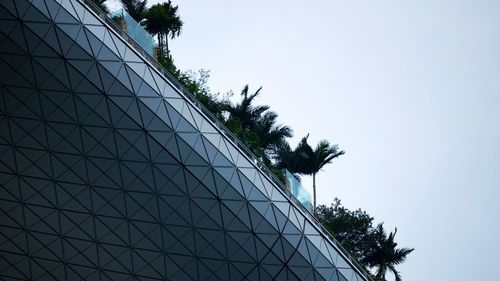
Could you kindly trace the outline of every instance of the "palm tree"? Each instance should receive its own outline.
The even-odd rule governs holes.
[[[275,146],[275,147],[272,155],[275,161],[271,168],[273,172],[285,185],[285,186],[289,187],[289,183],[285,175],[284,170],[286,170],[291,173],[298,182],[301,182],[300,158],[294,150],[292,150],[288,142],[284,139]]]
[[[266,156],[275,152],[277,148],[282,142],[286,137],[292,137],[293,132],[292,129],[287,126],[283,125],[277,125],[276,120],[278,116],[275,112],[271,111],[266,111],[256,122],[253,130],[256,135],[261,156],[270,164],[270,159]]]
[[[121,0],[122,3],[125,10],[133,19],[139,23],[140,22],[144,19],[145,13],[146,12],[147,0]]]
[[[260,118],[263,113],[269,109],[269,106],[265,105],[260,105],[256,106],[252,105],[253,100],[260,94],[262,87],[257,90],[254,94],[248,95],[249,87],[247,84],[240,93],[243,98],[241,102],[234,105],[231,104],[226,106],[225,111],[229,112],[229,116],[226,123],[231,127],[233,127],[234,129],[242,131],[254,129],[258,119]],[[240,127],[236,129],[235,126]]]
[[[158,36],[158,50],[159,48],[158,56],[160,59],[169,54],[168,43],[168,36],[172,39],[180,35],[183,23],[178,14],[178,6],[173,6],[170,1],[154,5],[150,8],[149,8],[145,14],[146,22],[146,30],[152,34]]]
[[[234,133],[262,160],[266,166],[276,170],[276,174],[279,175],[278,168],[274,166],[271,160],[276,153],[277,148],[284,139],[292,136],[293,132],[288,126],[277,124],[277,119],[278,115],[273,111],[269,111],[269,105],[253,105],[254,99],[259,95],[262,88],[260,88],[252,94],[249,93],[249,87],[247,84],[241,92],[242,99],[241,102],[235,104],[229,103],[221,104],[223,111],[228,113],[227,117],[224,122],[227,127]]]
[[[163,4],[167,6],[166,7],[170,20],[169,25],[169,27],[167,31],[165,39],[167,52],[169,51],[168,46],[168,39],[170,33],[170,39],[174,39],[174,38],[179,36],[181,32],[183,25],[183,23],[178,13],[178,6],[173,6],[171,5],[171,1],[170,0],[167,2]]]
[[[223,110],[229,114],[225,121],[225,125],[245,143],[268,167],[272,163],[266,153],[274,140],[269,138],[279,138],[279,135],[292,133],[288,127],[278,128],[275,125],[277,114],[273,113],[262,116],[270,107],[266,105],[258,105],[256,106],[252,104],[255,98],[259,95],[262,88],[259,88],[254,94],[249,94],[249,87],[247,84],[241,92],[242,99],[241,102],[235,104],[229,103],[223,105]],[[266,134],[274,134],[274,136],[266,136]],[[271,131],[278,130],[275,132]]]
[[[285,169],[292,173],[296,179],[300,181],[300,174],[301,170],[299,166],[300,166],[300,159],[295,151],[291,149],[289,143],[284,140],[278,144],[275,151],[275,156],[276,166],[281,170]]]
[[[389,269],[395,276],[395,281],[402,281],[400,273],[396,270],[395,266],[404,262],[408,254],[409,254],[415,249],[405,248],[401,248],[397,249],[397,244],[394,239],[397,232],[397,228],[387,236],[382,224],[379,224],[375,231],[375,239],[371,248],[373,250],[361,261],[371,267],[376,267],[376,272],[375,277],[379,280],[386,280],[385,275]]]
[[[314,215],[316,212],[316,174],[327,164],[331,163],[333,159],[337,158],[345,153],[343,150],[339,151],[338,145],[331,145],[327,140],[321,140],[313,151],[312,147],[307,143],[308,135],[302,139],[295,150],[295,151],[300,159],[297,172],[308,175],[312,175],[313,179],[313,209]]]

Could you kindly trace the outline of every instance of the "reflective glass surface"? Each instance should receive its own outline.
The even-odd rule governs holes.
[[[83,0],[1,0],[0,5],[0,115],[0,279],[5,280],[272,280],[366,280],[341,248],[320,229],[303,209],[271,180],[231,135],[227,134],[165,75],[145,59],[145,55],[109,18],[90,9]]]
[[[287,180],[287,186],[289,187],[292,194],[305,208],[311,211],[312,211],[312,201],[310,193],[305,188],[289,171],[285,169],[284,172],[285,175]]]
[[[153,55],[154,42],[154,38],[145,30],[145,28],[136,21],[122,8],[119,8],[111,12],[112,17],[123,30],[133,39],[146,51],[151,55]]]

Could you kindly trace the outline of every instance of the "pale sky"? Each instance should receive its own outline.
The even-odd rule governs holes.
[[[340,145],[347,153],[319,174],[317,179],[319,203],[329,204],[338,196],[349,209],[363,208],[389,230],[398,227],[397,240],[400,246],[416,248],[405,263],[399,267],[404,281],[441,280],[498,280],[498,267],[500,263],[500,227],[500,1],[473,0],[465,1],[352,1],[198,1],[174,0],[185,24],[181,36],[170,43],[175,62],[182,70],[203,68],[211,71],[210,85],[213,91],[227,92],[232,89],[237,96],[246,83],[254,90],[263,86],[262,94],[256,103],[267,104],[279,114],[279,120],[295,130],[294,144],[303,136],[310,132],[310,144],[315,145],[321,138]]]

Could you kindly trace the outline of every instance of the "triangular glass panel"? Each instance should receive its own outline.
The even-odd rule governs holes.
[[[202,133],[211,134],[218,134],[218,132],[212,124],[212,123],[206,120],[207,119],[202,119],[204,120],[201,120],[201,124],[199,125],[199,129]]]
[[[215,156],[212,162],[212,163],[214,167],[222,168],[229,167],[234,168],[233,164],[219,151],[218,151]]]
[[[17,1],[16,4],[17,15],[21,18],[31,6],[31,4],[27,1]]]
[[[114,77],[118,74],[121,68],[125,66],[124,65],[123,62],[119,61],[106,61],[100,60],[100,64]],[[113,79],[116,80],[116,79],[117,78]]]
[[[223,200],[242,200],[243,192],[241,189],[241,187],[240,186],[238,191],[238,187],[234,187],[230,185],[226,185],[225,187],[221,188],[218,187],[220,186],[217,186],[217,190],[220,198]]]
[[[147,84],[145,80],[143,80],[143,82],[140,87],[137,93],[138,96],[142,98],[153,97],[160,99],[161,99],[161,97],[151,86]]]
[[[59,28],[65,32],[70,38],[76,39],[81,31],[83,27],[82,25],[78,24],[66,24],[62,23],[57,25],[58,27]]]
[[[147,67],[144,73],[143,78],[151,88],[155,91],[157,97],[158,96],[162,96],[158,93],[160,93],[160,88],[158,87],[159,77],[153,69],[149,67]]]
[[[127,76],[126,71],[124,67],[122,67],[117,75],[114,77],[118,78],[114,80],[111,86],[107,89],[106,94],[112,96],[133,96],[132,89]]]
[[[128,62],[126,63],[135,62],[139,62],[143,63],[143,62],[135,53],[132,49],[133,48],[128,48],[125,50],[124,61]],[[143,73],[137,74],[141,76],[142,76]]]
[[[216,217],[215,221],[211,216],[210,218],[209,213],[207,213],[196,205],[195,203],[191,202],[191,213],[192,217],[193,225],[198,228],[208,229],[213,228],[219,224],[219,221]],[[217,200],[211,200],[212,208],[216,208],[212,205],[217,205]],[[198,204],[200,200],[209,201],[208,199],[198,199]],[[208,202],[204,204],[211,204]]]
[[[21,24],[17,24],[11,29],[10,33],[6,39],[8,38],[10,40],[1,40],[4,41],[14,42],[14,44],[3,45],[3,49],[5,50],[9,50],[9,53],[13,53],[15,49],[21,48],[24,52],[28,53],[28,45],[26,41],[24,36],[24,32],[22,27]],[[28,31],[27,29],[27,33],[31,34],[33,33]],[[12,48],[7,48],[7,47],[11,47]],[[15,47],[13,47],[14,45],[15,43]],[[3,20],[2,23],[3,25]],[[38,41],[40,40],[35,40]]]
[[[346,280],[351,281],[353,277],[354,273],[353,269],[349,267],[350,268],[340,268],[338,267],[337,269],[340,275],[342,275],[345,279]]]
[[[49,32],[49,30],[53,29],[53,25],[51,23],[45,22],[31,22],[31,21],[24,24],[35,34],[39,37],[44,39],[45,35]],[[57,42],[49,42],[45,43],[44,41],[43,45],[48,44],[52,44],[56,43],[57,45]],[[54,52],[52,49],[50,52]],[[54,30],[51,31],[54,33]],[[42,53],[40,52],[40,54],[44,54]]]
[[[100,50],[103,46],[103,42],[98,39],[92,32],[87,29],[84,29],[84,31],[90,46],[92,51],[93,57],[97,57],[98,54]],[[89,26],[86,27],[89,28]]]
[[[70,39],[64,38],[66,36],[62,32],[58,32],[59,37],[64,37],[59,40],[61,47],[61,51],[67,59],[82,60],[91,60],[91,56],[92,52],[84,32],[83,33],[83,29],[79,34],[77,38],[76,43]],[[82,72],[85,73],[87,72]]]
[[[109,73],[101,64],[97,64],[100,77],[100,82],[102,83],[102,87],[104,93],[105,92],[109,89],[116,79],[116,78]]]
[[[135,74],[141,77],[143,76],[147,68],[145,63],[141,61],[139,62],[127,62],[126,65],[135,72]]]
[[[51,19],[54,19],[59,11],[60,8],[59,4],[54,1],[44,1],[47,6],[47,8],[50,14]],[[39,3],[38,5],[43,5],[43,3]]]
[[[16,7],[13,1],[15,0],[6,0],[2,2],[2,6],[3,5],[5,10],[14,15],[16,15],[17,14],[16,9]]]
[[[61,7],[69,13],[70,13],[73,18],[78,20],[79,18],[75,11],[73,6],[72,4],[72,0],[61,0],[60,3]]]
[[[217,167],[215,170],[217,171],[217,175],[218,174],[226,181],[224,182],[229,182],[229,181],[233,176],[236,172],[236,168],[234,167]]]
[[[48,21],[47,20],[46,15],[43,14],[39,9],[40,8],[35,8],[35,6],[30,6],[26,11],[22,17],[24,20],[29,21],[40,23]],[[43,7],[45,5],[40,5],[42,8]]]
[[[114,40],[116,37],[110,30],[106,30],[103,40],[102,40],[107,47],[109,48],[116,58],[116,60],[118,60],[122,61],[122,59],[120,53],[116,47]]]
[[[75,24],[79,24],[79,23],[69,12],[64,9],[60,9],[53,21],[58,24],[59,23]]]
[[[41,65],[50,73],[54,72],[60,65],[64,65],[60,58],[48,57],[38,57],[34,59]],[[68,74],[64,73],[65,76]],[[21,59],[20,62],[23,62]],[[66,71],[65,67],[64,70]]]
[[[91,10],[85,9],[85,13],[83,14],[83,18],[80,20],[86,25],[99,25],[101,24],[96,17],[89,11]],[[77,9],[78,11],[78,8]]]
[[[162,81],[164,78],[159,80],[162,82],[159,83],[164,83],[159,85],[160,87],[162,96],[168,99],[179,99],[181,98],[179,94],[170,83]]]

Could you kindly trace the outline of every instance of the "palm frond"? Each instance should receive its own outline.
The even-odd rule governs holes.
[[[399,264],[403,263],[406,259],[408,254],[409,254],[415,249],[411,248],[400,248],[395,250],[393,255],[392,262],[395,264]]]
[[[383,223],[381,223],[376,226],[374,233],[374,244],[372,245],[373,249],[371,253],[366,256],[363,260],[368,266],[377,269],[377,277],[383,278],[385,281],[385,275],[387,268],[393,272],[397,281],[401,281],[401,277],[395,266],[402,263],[406,259],[407,255],[413,251],[413,249],[405,248],[396,248],[398,244],[395,241],[395,236],[397,232],[397,228],[388,235],[383,227]]]
[[[400,275],[399,271],[397,271],[394,265],[388,265],[388,268],[391,270],[395,277],[395,281],[402,281],[401,275]]]

